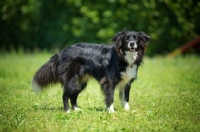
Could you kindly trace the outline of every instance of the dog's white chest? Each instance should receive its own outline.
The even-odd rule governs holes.
[[[133,64],[135,60],[137,57],[137,53],[135,52],[126,52],[126,54],[125,58],[128,63],[128,65],[125,70],[126,71],[121,72],[121,77],[122,79],[120,83],[119,84],[119,85],[123,85],[127,83],[132,79],[137,78],[137,65],[135,64]]]
[[[129,65],[134,63],[134,62],[137,58],[138,57],[137,52],[132,52],[126,51],[128,52],[124,52],[126,53],[125,57],[126,61],[130,64]]]
[[[123,72],[121,73],[123,81],[124,80],[128,80],[129,82],[130,79],[137,78],[137,65],[135,64],[133,64],[135,60],[137,57],[137,52],[124,52],[126,53],[125,58],[127,61],[129,65],[128,66],[125,71],[126,72]]]
[[[137,78],[137,65],[133,64],[130,66],[128,66],[124,72],[121,72],[121,74],[122,80],[126,82],[126,83],[132,79],[135,78]]]
[[[117,86],[119,89],[124,88],[124,85],[128,83],[131,79],[137,78],[137,65],[130,65],[132,66],[128,66],[124,72],[121,72],[121,76],[122,80],[119,82]]]

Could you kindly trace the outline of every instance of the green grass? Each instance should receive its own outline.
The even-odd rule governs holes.
[[[100,131],[98,132],[107,131],[163,131],[165,132],[178,131],[182,132],[187,131],[195,132],[200,131],[200,60],[198,56],[191,56],[171,58],[160,57],[150,58],[145,58],[143,66],[139,68],[138,78],[132,85],[130,103],[131,110],[127,112],[121,108],[118,97],[118,90],[116,90],[115,97],[115,104],[116,113],[109,114],[105,111],[103,101],[103,95],[101,94],[99,85],[95,80],[91,80],[86,90],[81,93],[79,97],[78,102],[83,111],[77,112],[71,112],[70,114],[66,114],[63,110],[62,97],[62,89],[60,85],[57,85],[39,94],[34,93],[31,87],[31,80],[35,72],[42,64],[48,60],[51,55],[47,53],[33,54],[7,54],[5,53],[0,55],[0,131],[25,131],[29,132],[34,131],[51,131],[55,132],[70,131]]]

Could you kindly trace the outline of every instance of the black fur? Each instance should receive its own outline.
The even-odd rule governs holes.
[[[127,68],[128,68],[134,71],[135,70],[131,68],[134,66],[136,67],[136,73],[139,65],[141,64],[144,53],[144,48],[150,38],[149,36],[142,32],[128,31],[124,31],[117,33],[113,38],[114,43],[110,45],[90,44],[84,43],[79,43],[67,48],[61,52],[55,55],[37,71],[33,79],[32,84],[35,89],[43,89],[54,83],[60,82],[64,88],[63,101],[65,111],[68,112],[70,108],[68,104],[69,100],[70,100],[73,109],[78,108],[77,102],[77,98],[80,92],[86,87],[89,77],[94,77],[100,84],[103,92],[105,96],[105,102],[109,112],[113,112],[109,110],[114,101],[114,91],[116,86],[120,83],[124,81],[122,88],[120,90],[120,98],[128,103],[129,99],[129,94],[131,83],[137,76],[128,73]],[[126,78],[122,76],[125,74]],[[134,48],[134,44],[136,45]]]

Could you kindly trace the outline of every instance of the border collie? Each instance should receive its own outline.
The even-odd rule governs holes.
[[[107,45],[93,44],[83,43],[78,43],[72,46],[67,48],[51,57],[48,62],[47,62],[36,72],[32,82],[33,89],[37,91],[40,90],[40,91],[52,84],[61,83],[64,89],[63,95],[63,99],[64,109],[67,113],[70,111],[70,107],[68,103],[70,99],[72,109],[79,110],[77,103],[77,98],[80,92],[86,87],[88,79],[91,77],[95,78],[100,84],[102,91],[105,96],[105,100],[106,108],[109,113],[114,112],[114,90],[119,87],[119,96],[121,100],[122,105],[126,111],[130,109],[128,102],[129,102],[129,92],[131,87],[131,83],[137,78],[137,74],[138,68],[141,64],[144,53],[144,49],[150,38],[151,37],[142,32],[131,31],[123,30],[115,35],[112,39],[113,44]]]

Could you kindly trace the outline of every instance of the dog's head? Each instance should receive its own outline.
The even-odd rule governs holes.
[[[116,48],[117,53],[121,56],[125,56],[124,55],[126,51],[133,52],[142,52],[142,54],[143,54],[145,46],[146,46],[150,38],[151,37],[146,34],[142,32],[128,31],[122,31],[115,35],[112,39],[112,41],[114,41]]]

